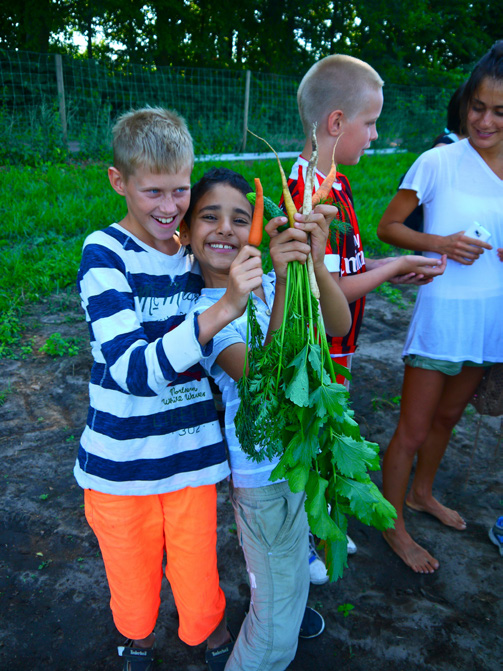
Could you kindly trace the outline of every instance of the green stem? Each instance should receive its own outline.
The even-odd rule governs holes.
[[[287,269],[287,278],[285,292],[285,301],[284,305],[283,318],[281,326],[280,345],[280,355],[278,365],[276,380],[276,395],[278,392],[282,368],[283,353],[285,336],[285,331],[289,310],[290,293],[292,281],[291,282],[292,264],[288,262]]]
[[[250,316],[251,308],[252,294],[250,293],[248,298],[247,305],[247,319],[246,342],[246,347],[244,364],[243,373],[243,377],[246,377],[247,373],[248,359],[249,353],[250,331],[251,327],[250,326]]]

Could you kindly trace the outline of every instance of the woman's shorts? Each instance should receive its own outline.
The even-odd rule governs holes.
[[[411,367],[437,371],[450,376],[454,376],[459,374],[464,366],[473,367],[490,367],[494,362],[486,362],[478,363],[470,361],[454,362],[434,359],[414,354],[408,354],[403,359],[405,364]]]

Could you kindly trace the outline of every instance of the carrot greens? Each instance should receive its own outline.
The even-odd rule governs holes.
[[[252,301],[248,303],[248,371],[237,384],[241,403],[235,419],[236,433],[242,448],[249,458],[256,461],[279,458],[270,480],[287,479],[291,490],[295,492],[306,491],[305,506],[311,531],[325,542],[327,568],[331,581],[340,578],[347,563],[347,516],[354,516],[362,522],[380,529],[392,527],[397,513],[372,481],[368,472],[379,470],[379,446],[363,438],[350,408],[347,388],[336,381],[338,373],[350,380],[350,372],[331,358],[319,304],[311,289],[306,266],[296,261],[288,264],[284,313],[281,328],[274,332],[269,343],[265,346]]]

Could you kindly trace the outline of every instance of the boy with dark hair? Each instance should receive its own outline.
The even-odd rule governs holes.
[[[225,598],[219,586],[216,557],[216,484],[229,474],[227,458],[208,379],[198,362],[212,352],[212,338],[222,327],[243,313],[249,292],[261,284],[262,270],[260,260],[252,261],[249,277],[230,278],[228,291],[206,312],[184,319],[204,284],[197,265],[180,242],[177,230],[189,205],[191,173],[194,159],[192,139],[182,117],[161,108],[147,108],[122,115],[113,130],[114,164],[108,171],[111,187],[126,200],[127,214],[120,222],[93,233],[85,240],[77,282],[87,320],[94,360],[89,388],[90,407],[74,470],[76,480],[84,489],[86,518],[98,538],[111,593],[111,607],[115,624],[128,641],[118,649],[127,671],[146,671],[153,668],[154,629],[160,603],[163,557],[166,552],[166,575],[171,585],[179,616],[179,637],[188,645],[198,645],[206,639],[210,650],[230,642],[225,617]]]

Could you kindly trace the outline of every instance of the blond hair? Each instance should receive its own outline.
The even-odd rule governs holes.
[[[188,167],[192,169],[194,162],[194,155],[192,138],[183,118],[173,111],[158,107],[154,108],[148,107],[142,109],[132,110],[120,116],[113,127],[113,159],[114,165],[121,173],[126,180],[139,168],[145,168],[156,174],[163,173],[174,174]]]
[[[346,55],[337,54],[325,57],[312,66],[304,76],[298,88],[297,99],[300,116],[306,136],[310,135],[313,122],[322,123],[332,111],[339,109],[350,119],[357,115],[365,101],[365,96],[369,89],[378,90],[383,86],[384,82],[374,68],[362,60]]]

